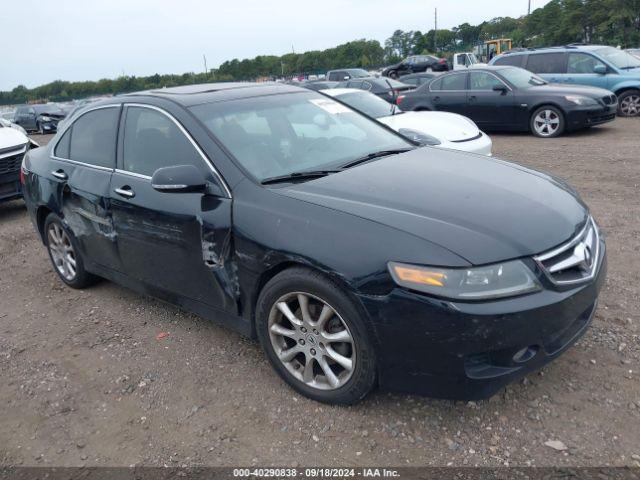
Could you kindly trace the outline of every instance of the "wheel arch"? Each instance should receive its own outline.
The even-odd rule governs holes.
[[[47,243],[46,242],[44,228],[46,219],[50,213],[54,213],[48,206],[42,205],[37,208],[36,213],[36,223],[39,235],[43,244]]]

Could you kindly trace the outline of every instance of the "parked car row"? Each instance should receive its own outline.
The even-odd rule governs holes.
[[[167,301],[259,340],[273,369],[300,394],[322,402],[344,404],[357,403],[376,387],[458,399],[486,398],[513,381],[555,359],[580,338],[593,318],[606,273],[605,240],[587,207],[572,188],[557,178],[490,157],[421,146],[404,129],[426,129],[455,143],[475,142],[479,132],[472,122],[455,115],[438,112],[404,112],[374,94],[356,89],[333,89],[324,94],[290,85],[225,83],[176,87],[119,96],[83,108],[70,118],[46,147],[27,152],[19,174],[29,215],[61,282],[72,288],[86,288],[101,277]],[[468,86],[483,85],[492,96],[519,95],[513,75],[532,74],[509,66],[485,70],[492,78],[471,78],[475,71],[442,74],[431,82],[457,84],[468,104]],[[460,137],[447,137],[456,128]],[[502,88],[493,88],[495,76]]]
[[[618,114],[622,116],[637,116],[640,112],[640,59],[625,51],[613,47],[597,45],[567,45],[569,46],[534,49],[520,49],[505,53],[492,59],[490,65],[522,67],[553,83],[575,84],[603,88],[615,93],[618,99]]]

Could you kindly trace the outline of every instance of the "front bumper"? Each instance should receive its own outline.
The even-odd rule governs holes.
[[[421,394],[433,397],[463,400],[475,400],[489,397],[507,384],[544,365],[560,355],[584,333],[596,310],[598,295],[606,277],[606,253],[603,244],[596,276],[589,282],[571,290],[559,291],[550,288],[530,295],[488,302],[464,303],[438,299],[397,288],[385,296],[361,296],[362,301],[375,330],[379,352],[379,385],[383,389]]]
[[[22,197],[22,190],[21,185],[19,179],[19,172],[11,172],[13,173],[1,174],[0,177],[0,201],[7,201],[18,198]]]
[[[567,114],[567,130],[576,130],[609,122],[615,120],[617,113],[617,103],[608,106],[592,107],[577,107],[571,110]]]

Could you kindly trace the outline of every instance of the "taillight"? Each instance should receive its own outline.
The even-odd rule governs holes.
[[[396,105],[400,105],[401,104],[405,97],[405,95],[399,95],[396,99]]]
[[[20,183],[23,185],[25,185],[26,181],[26,176],[28,172],[27,171],[25,167],[25,160],[24,157],[20,168],[19,177]]]
[[[444,58],[440,58],[439,60],[439,64],[443,64],[446,63],[446,59]]]

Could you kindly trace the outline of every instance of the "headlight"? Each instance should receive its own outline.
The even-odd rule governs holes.
[[[40,120],[46,122],[52,121],[52,118],[48,116],[42,116],[41,115]]]
[[[598,103],[595,99],[583,96],[575,95],[568,95],[564,97],[567,101],[568,101],[577,105],[597,105]]]
[[[519,295],[541,290],[540,285],[530,269],[522,261],[516,260],[482,267],[446,269],[446,268],[419,266],[393,262],[389,262],[388,267],[393,279],[397,284],[406,288],[442,297],[459,300],[482,300]]]
[[[423,132],[411,129],[405,128],[400,128],[397,132],[422,146],[433,146],[440,145],[441,141],[434,137]]]

